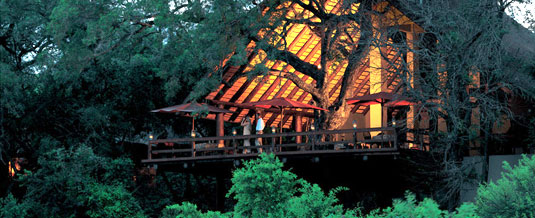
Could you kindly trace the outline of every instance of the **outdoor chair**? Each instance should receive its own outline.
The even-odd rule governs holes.
[[[372,146],[366,142],[372,139],[371,134],[370,132],[363,132],[363,139],[365,139],[361,142],[358,143],[360,143],[360,147],[363,148],[369,148]]]

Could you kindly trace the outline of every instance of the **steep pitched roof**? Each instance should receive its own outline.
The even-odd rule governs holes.
[[[224,119],[228,122],[239,122],[248,113],[249,108],[238,107],[237,104],[270,99],[279,97],[283,97],[309,104],[313,104],[311,95],[298,88],[293,82],[278,76],[287,73],[295,73],[305,82],[311,84],[316,83],[313,79],[297,71],[290,66],[280,61],[267,60],[265,53],[256,53],[252,52],[255,43],[251,42],[248,46],[249,54],[248,58],[249,64],[238,66],[226,66],[223,76],[223,80],[227,83],[237,78],[232,78],[238,76],[240,77],[230,86],[223,83],[205,98],[216,103],[226,105],[228,109],[236,112],[233,114],[225,114]],[[286,40],[288,44],[288,50],[306,62],[319,66],[320,62],[321,49],[320,38],[315,34],[311,28],[304,24],[290,24]],[[329,80],[327,84],[331,103],[339,97],[342,76],[347,65],[347,60],[340,63],[331,63],[328,67]],[[363,95],[369,92],[369,78],[368,65],[366,64],[358,69],[358,79],[355,85],[356,91],[347,96]],[[254,65],[262,62],[267,68],[271,70],[269,74],[264,76],[259,76],[249,80],[244,74],[252,69]],[[280,119],[275,111],[267,111],[264,119],[267,125],[279,125]],[[333,0],[328,0],[325,4],[326,11],[330,13],[337,13],[341,6],[341,1]],[[390,78],[387,82],[390,92],[398,87],[399,82],[389,74]],[[295,4],[290,6],[292,9],[290,13],[305,13],[302,7]],[[290,127],[293,118],[290,116],[285,116],[283,122],[285,127]],[[388,55],[393,60],[401,57],[394,52],[389,52]],[[357,112],[365,112],[366,107],[357,108]],[[311,115],[312,111],[304,109],[305,115]],[[356,30],[350,34],[358,34]]]

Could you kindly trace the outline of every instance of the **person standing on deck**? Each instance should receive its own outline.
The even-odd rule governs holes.
[[[263,130],[265,126],[264,122],[262,118],[262,113],[261,111],[257,111],[256,118],[257,116],[256,133],[257,134],[263,134]],[[262,138],[257,138],[256,142],[256,146],[262,146]],[[261,153],[262,153],[262,148],[258,148],[258,152]]]
[[[249,111],[249,113],[243,118],[241,122],[241,126],[243,126],[243,135],[251,135],[252,125],[251,116],[255,115],[253,111]],[[244,147],[249,147],[250,145],[250,139],[244,139]],[[251,151],[246,148],[244,148],[243,153],[245,154],[250,152]]]

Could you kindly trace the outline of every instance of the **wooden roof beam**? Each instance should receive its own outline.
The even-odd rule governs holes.
[[[256,85],[256,86],[246,98],[243,102],[243,103],[248,102],[251,100],[262,87],[269,77],[269,75],[265,75],[262,79],[260,83]],[[247,88],[242,90],[242,92],[236,92],[232,98],[231,98],[230,102],[233,102],[240,98],[243,93],[243,91],[247,90],[247,89],[250,84],[250,81],[249,83],[240,87],[240,91],[243,86],[246,86]],[[229,119],[229,120],[233,120],[237,118],[241,113],[242,108],[238,108],[235,112]],[[297,25],[292,25],[288,31],[286,32],[288,33],[292,32]],[[291,44],[295,44],[296,41],[300,40],[300,39],[296,37],[292,42]],[[281,61],[274,63],[274,66],[278,65]],[[264,63],[268,60],[266,56],[263,61]],[[239,94],[237,98],[233,99],[236,95],[237,94]],[[300,35],[302,33],[304,29],[300,31]]]
[[[261,80],[249,94],[244,100],[242,103],[245,103],[250,101],[262,87],[267,81],[269,79],[269,75],[265,75]],[[236,119],[241,112],[242,108],[238,108],[234,114],[233,112],[233,114],[229,120],[233,120]],[[233,102],[235,101],[230,101]],[[240,95],[241,97],[241,94]]]
[[[237,103],[214,100],[210,100],[215,104],[222,105],[229,107],[233,107],[253,110],[260,109],[254,106],[250,106]],[[309,112],[290,110],[285,110],[284,114],[295,115],[301,115],[307,117],[314,117],[314,114]],[[280,113],[280,109],[270,108],[266,109],[260,108],[265,112],[273,113],[277,114]]]
[[[214,97],[214,100],[220,100],[233,85],[236,80],[241,77],[241,75],[248,65],[249,62],[255,57],[256,53],[257,52],[251,52],[251,53],[248,57],[248,63],[246,64],[241,65],[239,68],[233,75],[229,80],[230,85],[225,85],[221,91]]]
[[[355,90],[354,90],[353,94],[352,98],[353,97],[359,93],[360,93],[362,89],[366,84],[367,83],[369,82],[370,74],[368,73],[367,75]],[[351,111],[356,111],[358,107],[356,105],[355,108]]]
[[[293,25],[290,27],[290,31],[289,29],[288,33],[292,31],[295,27],[297,25]],[[293,43],[298,40],[300,40],[296,37],[292,43]],[[263,61],[263,62],[267,61],[267,59],[266,57]],[[238,93],[239,92],[236,92],[233,97]],[[252,59],[251,59],[247,62],[249,63]],[[300,33],[304,31],[302,29]],[[277,63],[274,64],[277,65]],[[247,86],[249,85],[248,83]],[[243,101],[246,102],[248,101]],[[245,90],[247,90],[246,88]],[[241,93],[240,94],[241,96]],[[238,97],[239,99],[239,96]]]
[[[287,80],[283,88],[282,88],[275,94],[274,98],[276,98],[282,96],[282,95],[291,84],[292,82],[289,80]],[[307,41],[303,47],[299,50],[297,54],[298,56],[302,55],[303,52],[306,51],[306,50],[314,40],[311,39],[314,37],[310,37],[312,38],[308,40]],[[308,60],[313,56],[314,52],[310,52],[308,56],[305,58],[305,62],[308,58]],[[318,45],[317,43],[313,49],[313,51],[314,51],[316,47],[321,47],[319,42]],[[283,72],[288,70],[290,66],[291,65],[287,65]],[[304,79],[308,78],[307,75],[304,75],[303,78]]]
[[[341,84],[342,79],[339,79],[337,82],[329,92],[329,96],[332,96],[337,89]],[[333,73],[333,76],[332,74],[330,78],[329,76],[329,81],[332,81],[336,75],[340,72],[341,69],[344,64],[341,64],[341,66],[337,68],[337,69],[336,73]],[[360,71],[360,68],[359,69]]]
[[[294,87],[287,97],[287,98],[292,99],[295,94],[299,91],[299,87],[295,86]],[[299,98],[297,101],[301,102],[308,93],[307,92],[303,92],[303,93]],[[283,126],[285,126],[286,123],[289,118],[289,116],[287,116],[286,119],[285,119],[280,122],[283,122]],[[270,118],[267,123],[271,124],[271,122],[274,122],[276,118],[276,116],[274,119]],[[305,75],[304,75],[302,79],[306,80],[309,77]],[[311,52],[307,58],[313,56],[313,52]],[[320,61],[319,57],[314,64],[316,64]],[[287,83],[292,83],[292,81],[288,80]]]

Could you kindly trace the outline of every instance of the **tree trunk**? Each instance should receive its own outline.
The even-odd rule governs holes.
[[[328,114],[327,121],[327,129],[331,130],[336,129],[340,129],[340,128],[347,120],[348,119],[351,112],[351,108],[344,100],[344,103],[339,107],[335,109],[337,110],[332,111]]]

